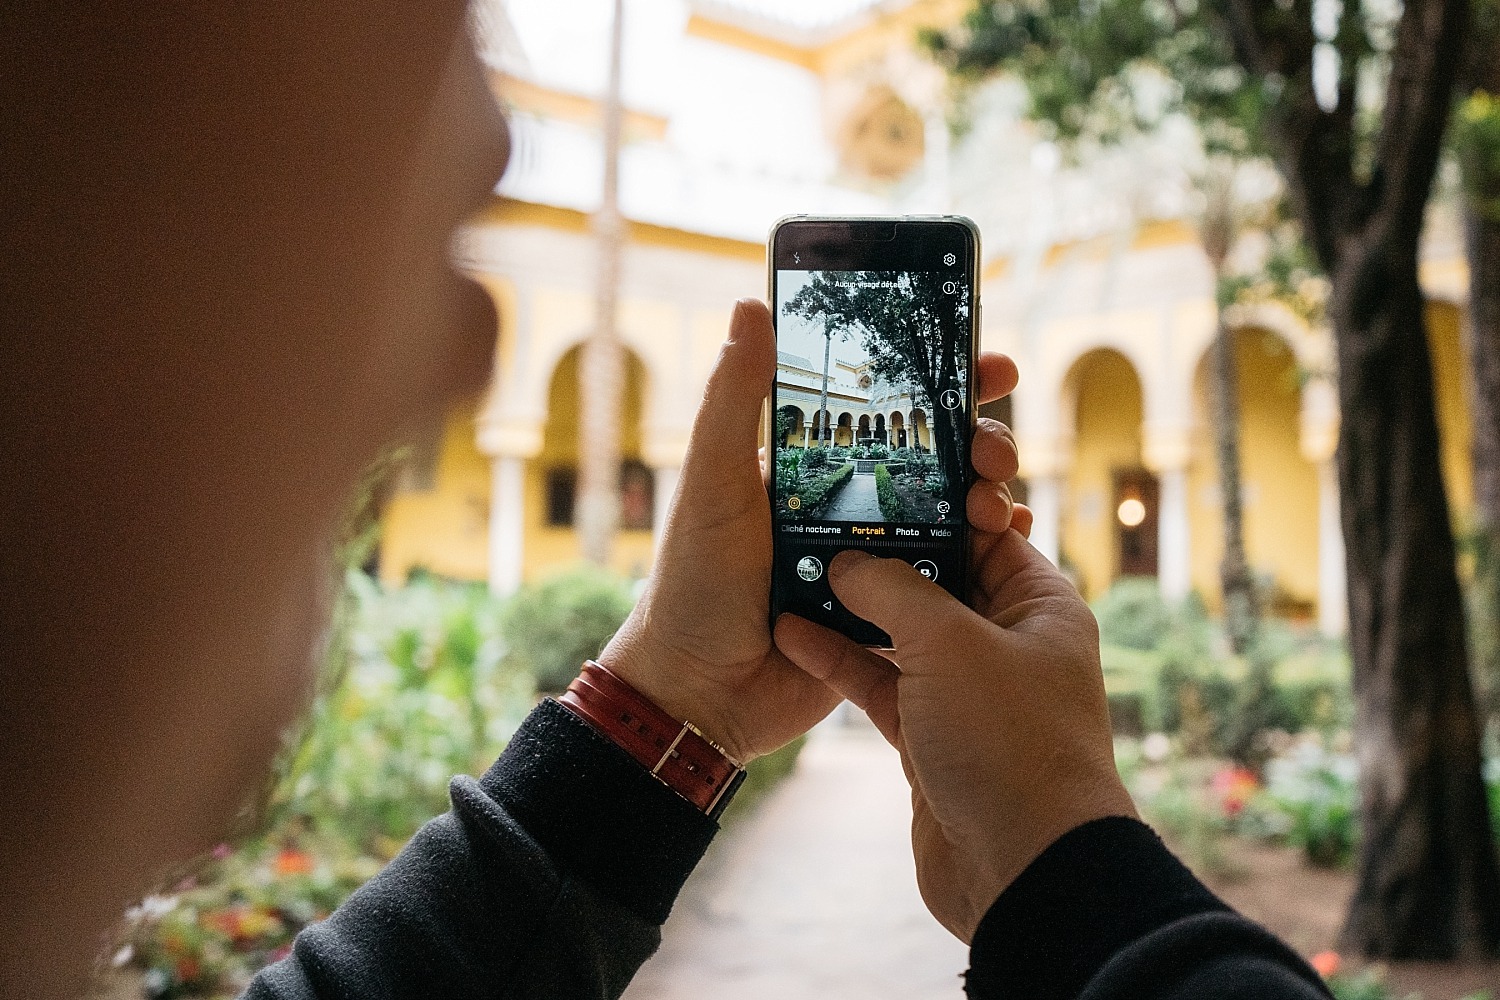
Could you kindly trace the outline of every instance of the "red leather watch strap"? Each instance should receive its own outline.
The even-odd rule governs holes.
[[[720,814],[744,777],[743,767],[689,722],[676,720],[606,668],[590,660],[558,701],[622,748],[661,781],[713,819]]]

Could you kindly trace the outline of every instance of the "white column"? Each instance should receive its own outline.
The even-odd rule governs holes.
[[[680,474],[680,465],[659,465],[653,469],[654,479],[653,525],[653,552],[660,550]]]
[[[489,583],[491,591],[498,596],[508,596],[521,586],[524,549],[525,518],[524,503],[525,459],[509,455],[499,455],[492,460],[492,488],[489,530]]]
[[[811,446],[811,436],[812,427],[810,422],[807,422],[802,425],[802,430],[803,448],[805,449]]]
[[[1319,462],[1319,534],[1318,557],[1318,601],[1320,630],[1327,636],[1343,636],[1347,630],[1347,591],[1344,541],[1340,516],[1339,490],[1336,463],[1332,458]]]
[[[1030,539],[1032,545],[1051,562],[1058,564],[1060,550],[1061,510],[1061,478],[1056,475],[1034,475],[1027,479],[1027,505],[1033,513],[1033,523]]]
[[[1158,474],[1159,489],[1158,524],[1158,582],[1163,598],[1170,602],[1180,601],[1187,596],[1191,587],[1190,534],[1187,475],[1185,467],[1162,469]]]

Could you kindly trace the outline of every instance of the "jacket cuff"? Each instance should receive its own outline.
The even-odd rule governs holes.
[[[687,877],[701,859],[719,826],[639,765],[627,753],[554,700],[547,699],[529,715],[480,784],[535,840],[564,876],[580,882],[658,925],[664,922]]]
[[[1153,931],[1185,917],[1208,912],[1233,912],[1181,864],[1151,829],[1133,818],[1110,817],[1083,824],[1058,839],[1024,870],[988,910],[973,938],[966,990],[971,997],[992,1000],[1011,997],[1038,1000],[1073,999],[1117,951]]]

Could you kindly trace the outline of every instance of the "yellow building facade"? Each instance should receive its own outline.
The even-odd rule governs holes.
[[[825,181],[740,178],[745,195],[722,202],[723,177],[673,146],[687,143],[672,109],[632,108],[634,160],[624,161],[628,239],[624,250],[618,327],[630,359],[622,419],[624,528],[615,546],[614,569],[636,577],[647,573],[677,479],[698,401],[737,297],[766,295],[763,234],[775,214],[954,210],[977,217],[986,231],[981,346],[1013,355],[1023,374],[1008,412],[1020,444],[1025,495],[1036,516],[1032,541],[1095,598],[1122,574],[1154,575],[1169,599],[1197,591],[1216,605],[1222,530],[1206,390],[1205,355],[1216,326],[1211,274],[1190,228],[1171,218],[1116,218],[1080,210],[1078,218],[1105,218],[1092,237],[1008,216],[1045,197],[1065,207],[1081,198],[1066,179],[1028,174],[1023,154],[990,155],[965,188],[963,148],[953,146],[943,119],[946,97],[911,42],[917,25],[951,23],[965,3],[917,2],[814,31],[771,30],[764,17],[726,17],[733,5],[685,3],[679,42],[699,60],[738,68],[725,87],[742,86],[745,73],[764,72],[768,90],[804,94],[803,127],[826,145],[801,154],[824,164]],[[596,250],[586,197],[560,188],[546,150],[597,133],[597,100],[535,79],[501,58],[494,82],[517,122],[520,173],[463,235],[461,260],[492,292],[500,318],[493,383],[484,398],[450,418],[417,453],[387,509],[380,555],[380,576],[394,583],[418,568],[457,578],[486,580],[500,594],[577,562],[581,551],[571,524],[571,491],[577,462],[578,348],[592,327]],[[1279,611],[1338,633],[1345,626],[1343,556],[1333,459],[1338,423],[1331,336],[1274,303],[1231,309],[1239,371],[1247,555]],[[1472,501],[1461,333],[1467,280],[1455,227],[1436,224],[1423,257],[1445,476],[1457,520]],[[822,361],[782,357],[777,377],[793,389]],[[860,414],[872,413],[851,369],[847,436],[858,437]],[[888,441],[914,417],[898,400],[880,408]],[[995,192],[995,172],[1034,186],[1010,199]],[[1036,140],[1019,125],[999,140],[1001,152]],[[788,434],[789,444],[810,440],[812,405]],[[631,186],[631,170],[663,181],[656,197]],[[769,218],[724,220],[759,198]],[[693,219],[692,192],[708,192]],[[893,134],[871,140],[870,121]]]

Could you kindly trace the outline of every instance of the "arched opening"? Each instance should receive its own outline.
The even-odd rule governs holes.
[[[1249,328],[1236,331],[1235,343],[1240,411],[1240,457],[1246,557],[1262,588],[1269,611],[1305,619],[1314,613],[1318,588],[1318,470],[1301,452],[1300,421],[1302,371],[1291,348],[1279,335],[1263,329]],[[1195,587],[1217,605],[1220,595],[1219,568],[1224,549],[1222,503],[1215,453],[1209,392],[1209,359],[1206,353],[1196,366],[1194,396],[1195,430],[1189,473],[1189,506],[1191,526],[1192,577]]]
[[[931,439],[925,411],[920,408],[914,408],[911,412],[909,445],[920,452],[926,452],[931,450]]]
[[[776,428],[779,442],[782,447],[805,447],[807,443],[804,414],[800,408],[793,405],[786,405],[779,408]]]
[[[834,444],[838,446],[851,446],[854,442],[852,416],[848,411],[839,415],[834,433]]]
[[[871,419],[867,413],[859,417],[858,426],[857,443],[862,444],[868,444],[873,440]]]
[[[884,413],[875,415],[874,432],[874,436],[876,441],[883,444],[887,443],[887,432]]]
[[[576,562],[583,557],[574,528],[579,459],[579,347],[567,351],[554,368],[549,387],[547,414],[541,452],[527,463],[527,543],[525,555],[525,575],[529,577]],[[642,457],[642,415],[648,390],[646,370],[638,355],[626,348],[620,422],[620,531],[612,560],[619,572],[641,573],[650,564],[655,497],[654,474]]]
[[[814,413],[811,428],[811,441],[827,444],[831,443],[832,439],[831,414],[827,409]]]
[[[891,444],[896,447],[909,447],[908,437],[903,414],[898,411],[890,414],[890,436]]]
[[[1085,354],[1072,365],[1064,381],[1064,398],[1073,411],[1074,438],[1073,459],[1067,474],[1066,501],[1062,516],[1061,558],[1073,571],[1086,598],[1098,597],[1121,574],[1154,575],[1156,571],[1156,483],[1142,461],[1143,400],[1141,382],[1131,362],[1118,351],[1101,347]]]

